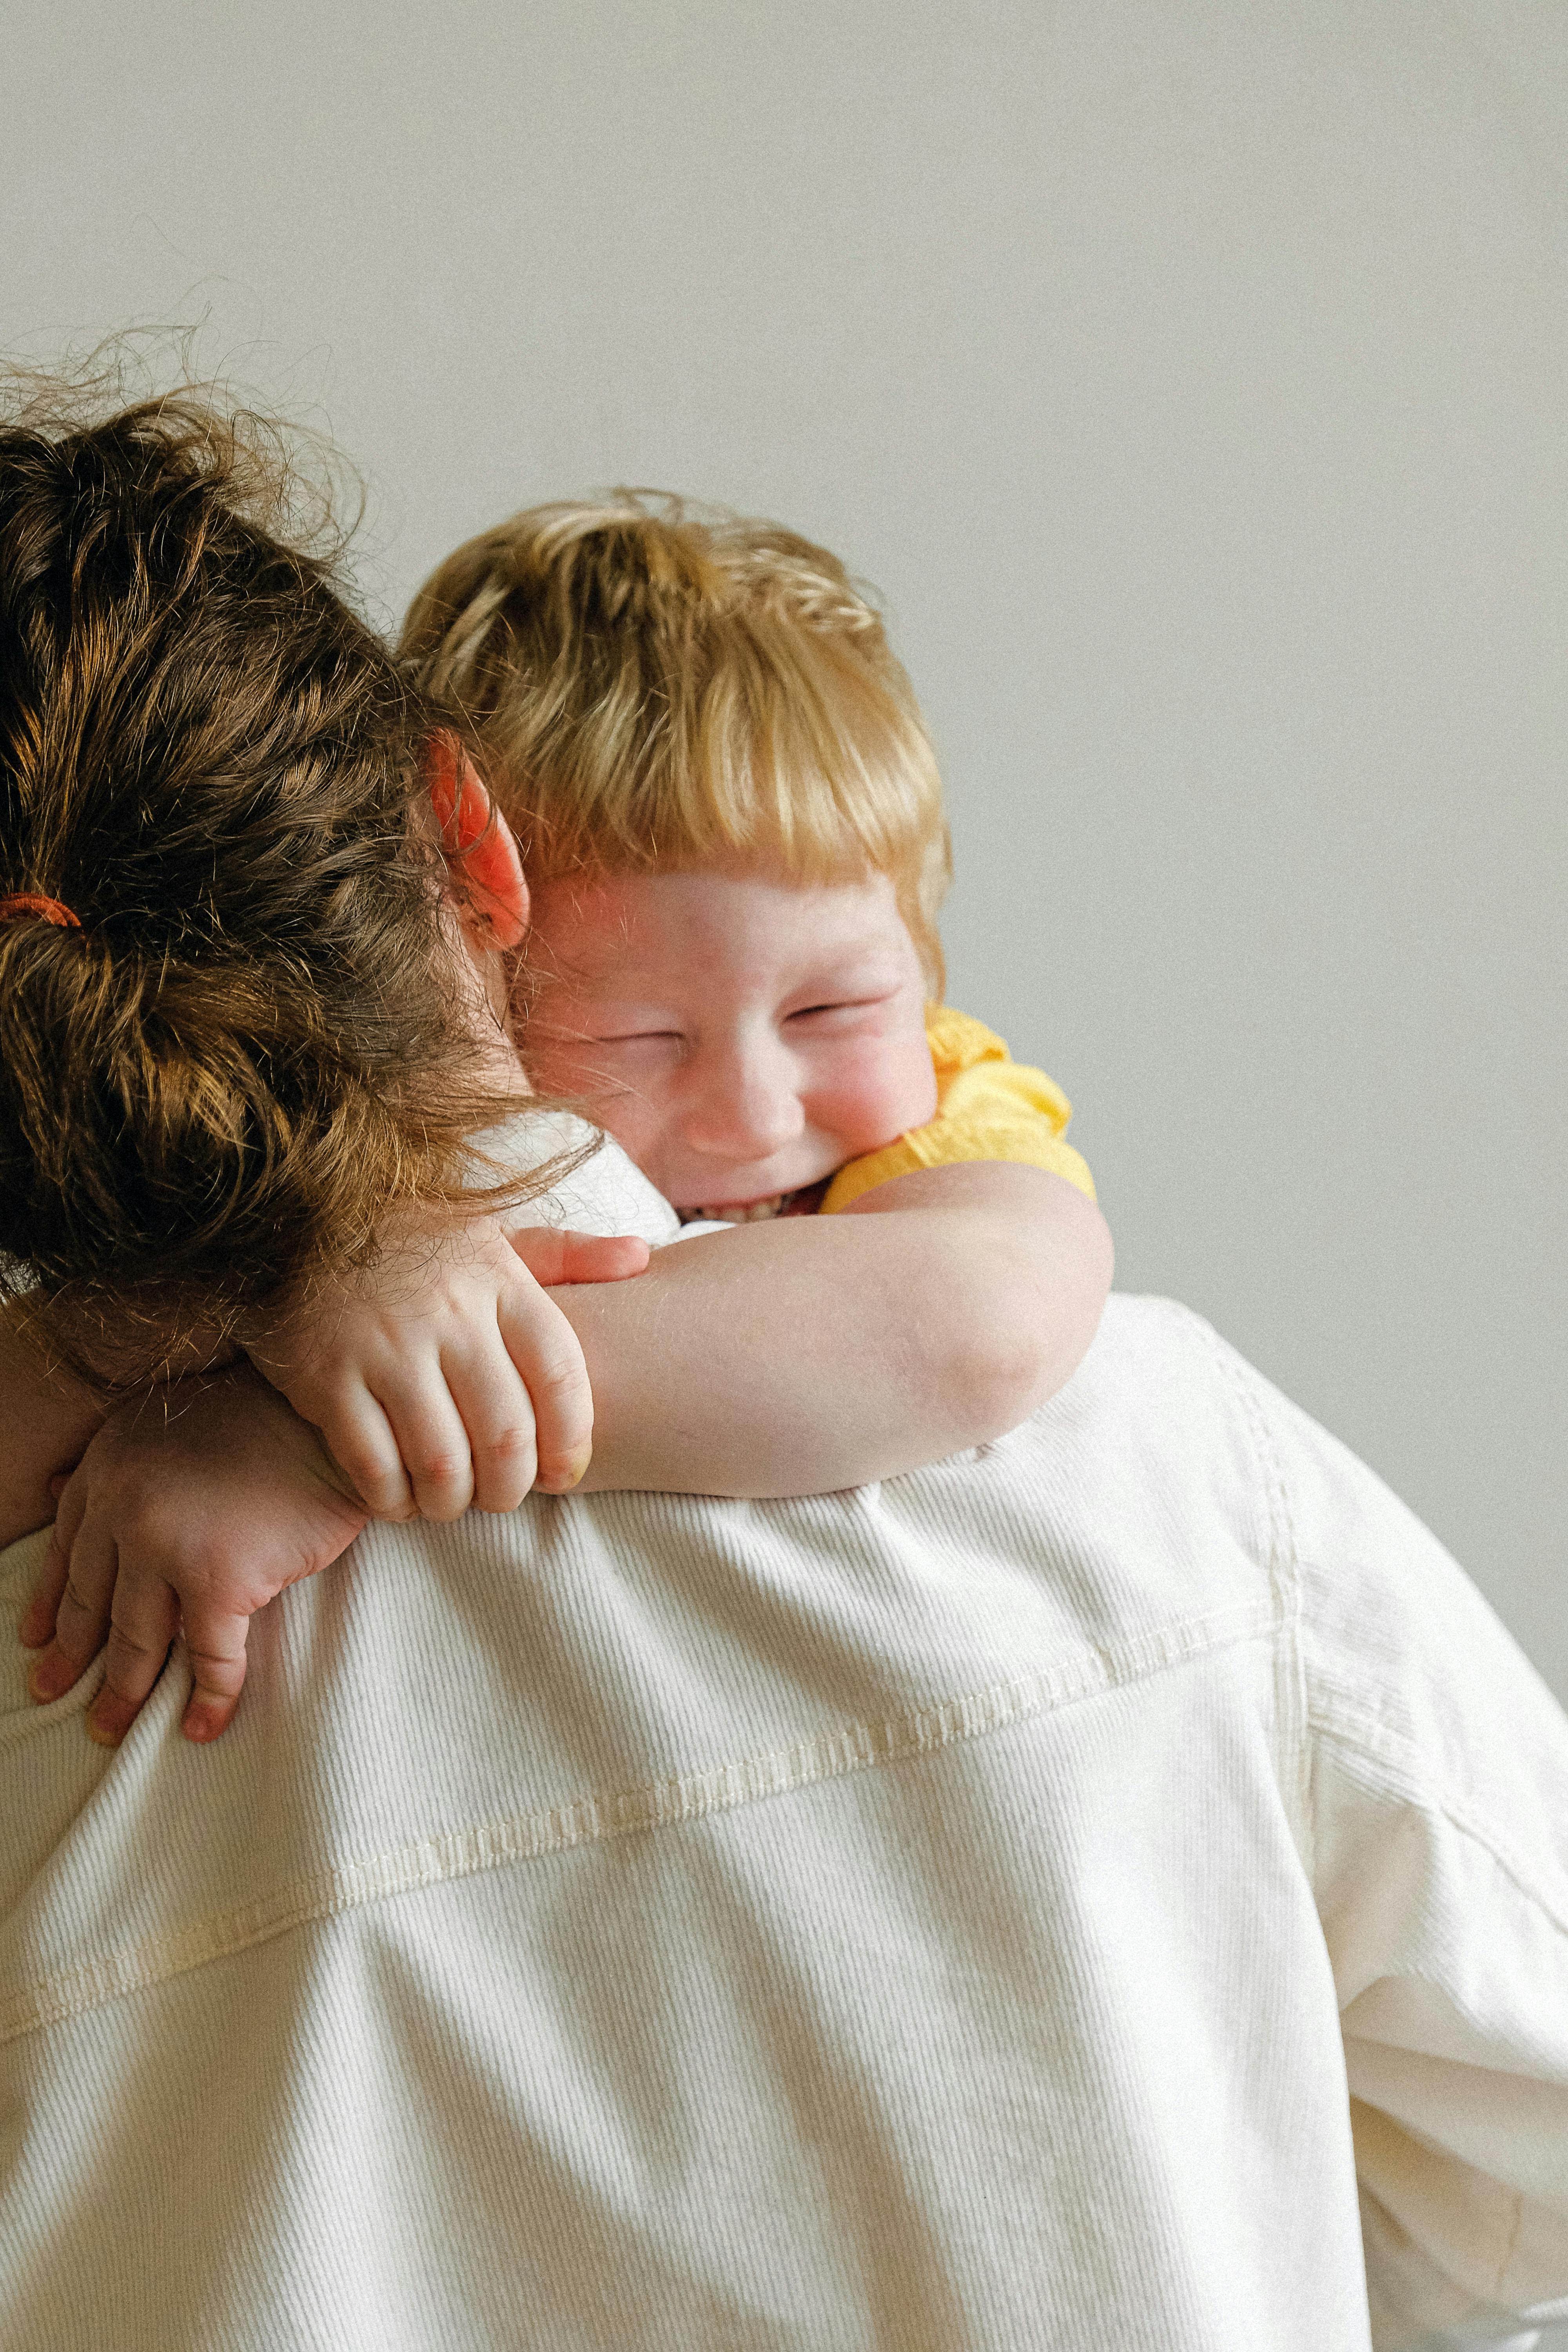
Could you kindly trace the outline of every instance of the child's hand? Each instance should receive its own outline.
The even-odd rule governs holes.
[[[648,1246],[631,1235],[607,1239],[535,1226],[513,1228],[494,1217],[476,1220],[445,1240],[409,1234],[356,1286],[312,1298],[248,1349],[253,1361],[305,1419],[319,1428],[333,1457],[377,1517],[454,1519],[472,1505],[488,1512],[515,1509],[534,1485],[559,1493],[577,1484],[591,1456],[593,1401],[580,1342],[543,1285],[621,1280],[646,1268]]]
[[[68,1690],[108,1638],[105,1680],[87,1716],[87,1728],[101,1745],[118,1745],[157,1679],[175,1633],[183,1629],[196,1682],[183,1721],[187,1738],[215,1739],[232,1718],[244,1680],[248,1618],[278,1591],[336,1560],[370,1516],[343,1487],[311,1430],[247,1366],[123,1405],[100,1428],[62,1491],[45,1568],[21,1624],[22,1643],[45,1649],[28,1675],[31,1696],[44,1704]]]

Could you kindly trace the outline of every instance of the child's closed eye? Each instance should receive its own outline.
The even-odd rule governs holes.
[[[829,1028],[852,1026],[857,1020],[876,1013],[892,1000],[895,992],[885,992],[873,996],[826,1001],[797,1008],[786,1015],[786,1024]]]

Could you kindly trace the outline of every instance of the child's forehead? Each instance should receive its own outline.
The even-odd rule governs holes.
[[[613,872],[535,885],[535,921],[542,929],[573,929],[599,937],[606,950],[632,936],[650,942],[721,929],[764,939],[903,929],[895,891],[889,877],[874,872],[822,880],[800,879],[770,864],[738,863],[660,870]]]
[[[541,945],[584,979],[623,973],[632,967],[680,969],[715,961],[773,965],[821,956],[912,952],[891,880],[878,872],[823,882],[799,880],[771,866],[737,862],[658,873],[615,873],[542,883],[534,891],[534,920]]]

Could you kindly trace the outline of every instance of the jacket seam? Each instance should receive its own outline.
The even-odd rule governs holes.
[[[1375,1759],[1390,1769],[1389,1795],[1444,1821],[1458,1833],[1476,1844],[1508,1878],[1523,1899],[1541,1913],[1558,1933],[1568,1937],[1568,1912],[1537,1886],[1526,1867],[1487,1823],[1461,1801],[1436,1790],[1422,1779],[1418,1769],[1419,1750],[1405,1737],[1343,1705],[1339,1707],[1320,1697],[1310,1704],[1310,1723],[1318,1737],[1365,1759]]]
[[[310,1925],[415,1889],[521,1864],[577,1847],[695,1821],[860,1772],[941,1752],[1254,1642],[1277,1639],[1279,1612],[1272,1601],[1233,1605],[1174,1627],[1159,1628],[1110,1650],[1088,1650],[1037,1674],[901,1712],[877,1724],[851,1723],[832,1733],[683,1773],[409,1841],[384,1853],[312,1874],[253,1902],[210,1914],[126,1949],[50,1971],[0,2001],[0,2044]]]
[[[1308,1884],[1316,1885],[1317,1851],[1308,1680],[1302,1627],[1302,1584],[1296,1526],[1289,1483],[1268,1402],[1252,1370],[1202,1318],[1191,1316],[1205,1335],[1219,1374],[1235,1397],[1268,1508],[1268,1547],[1262,1564],[1270,1580],[1280,1632],[1276,1664],[1276,1690],[1284,1796]]]

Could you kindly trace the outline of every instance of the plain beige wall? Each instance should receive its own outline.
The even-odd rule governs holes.
[[[1185,1297],[1383,1471],[1447,1539],[1566,1696],[1563,966],[1568,12],[1553,0],[1075,0],[1065,5],[619,1],[619,5],[68,5],[9,12],[3,53],[4,341],[41,356],[130,320],[204,320],[199,356],[329,425],[374,481],[363,576],[389,612],[455,540],[523,502],[628,478],[773,512],[822,537],[880,585],[945,758],[960,865],[948,930],[954,994],[1067,1084],[1120,1245],[1121,1282]]]

